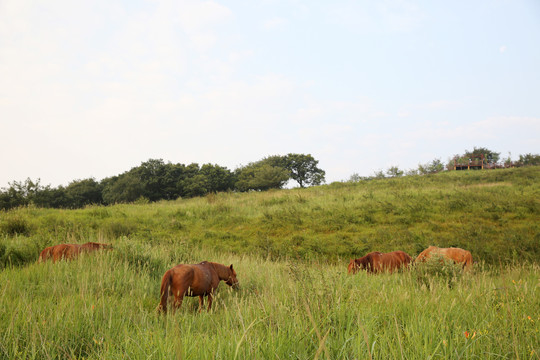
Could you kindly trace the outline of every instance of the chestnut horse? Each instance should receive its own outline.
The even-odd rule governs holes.
[[[374,273],[387,271],[391,272],[402,267],[406,267],[413,259],[406,253],[402,251],[395,251],[387,253],[376,252],[372,252],[360,258],[351,260],[348,266],[348,273],[353,274],[360,270],[364,269],[369,273]]]
[[[63,259],[73,259],[77,257],[80,253],[86,253],[96,251],[102,249],[112,249],[112,245],[100,243],[93,242],[89,242],[84,244],[60,244],[53,246],[45,248],[40,254],[39,259],[40,262],[45,261],[51,258],[53,262]]]
[[[439,248],[434,246],[430,246],[420,253],[414,262],[423,262],[435,255],[437,255],[450,260],[457,264],[463,263],[463,269],[470,269],[473,263],[473,259],[471,253],[465,249],[450,247],[452,248]]]
[[[221,280],[234,288],[238,287],[237,275],[232,264],[228,267],[218,263],[204,261],[198,264],[180,264],[166,271],[162,279],[161,286],[161,300],[158,306],[158,311],[167,312],[167,304],[169,295],[174,294],[174,308],[180,308],[184,296],[199,296],[199,311],[201,311],[203,304],[204,296],[208,296],[208,310],[210,310],[214,292]]]

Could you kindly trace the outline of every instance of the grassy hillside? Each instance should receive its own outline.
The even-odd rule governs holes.
[[[201,198],[146,204],[119,205],[107,207],[90,207],[80,210],[61,210],[25,208],[0,213],[0,264],[17,264],[35,260],[41,248],[61,242],[104,241],[114,243],[125,237],[136,244],[183,244],[188,247],[208,248],[242,254],[255,254],[270,258],[325,259],[334,262],[375,250],[386,251],[400,249],[414,255],[429,245],[462,247],[470,250],[476,260],[493,263],[523,260],[538,262],[540,258],[540,167],[489,171],[447,172],[433,175],[374,180],[355,183],[336,183],[312,188],[250,193],[222,193]]]
[[[463,359],[540,359],[540,301],[538,168],[497,171],[448,173],[431,176],[376,180],[353,184],[335,184],[313,188],[244,194],[219,194],[197,199],[168,202],[97,207],[68,211],[27,208],[1,213],[0,226],[0,359],[117,359]],[[156,315],[161,275],[177,263],[195,263],[206,260],[235,265],[241,288],[235,292],[221,283],[211,312],[197,313],[198,300],[187,298],[180,310],[167,316]],[[482,262],[469,273],[437,263],[418,266],[404,273],[347,276],[347,258],[372,250],[403,249],[414,255],[429,244],[462,246]],[[40,249],[61,242],[83,242],[95,240],[114,243],[114,251],[91,254],[74,261],[35,263]]]

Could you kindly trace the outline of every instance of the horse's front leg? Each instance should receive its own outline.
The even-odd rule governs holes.
[[[200,295],[199,298],[199,307],[198,311],[201,312],[202,310],[204,300],[204,296],[202,295]]]
[[[212,303],[213,298],[213,294],[211,291],[208,295],[208,311],[210,311]]]

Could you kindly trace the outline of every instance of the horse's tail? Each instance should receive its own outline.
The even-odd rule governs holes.
[[[465,257],[464,268],[468,270],[472,268],[473,263],[473,259],[471,254],[472,253],[468,252]]]
[[[160,291],[161,293],[161,298],[160,303],[158,306],[158,311],[161,312],[166,313],[167,311],[167,305],[170,288],[172,281],[172,271],[168,270],[164,275],[162,279]]]

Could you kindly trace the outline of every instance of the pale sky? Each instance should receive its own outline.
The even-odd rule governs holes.
[[[294,153],[312,154],[326,172],[327,182],[346,180],[354,173],[367,176],[395,165],[406,170],[439,157],[445,163],[451,155],[482,146],[516,159],[519,154],[540,153],[540,0],[377,1],[255,0],[224,1],[172,0],[79,1],[67,0],[0,0],[0,187],[7,187],[9,182],[41,178],[41,185],[66,185],[73,180],[93,177],[97,180],[119,174],[152,158],[174,163],[213,163],[232,169],[271,155]]]

